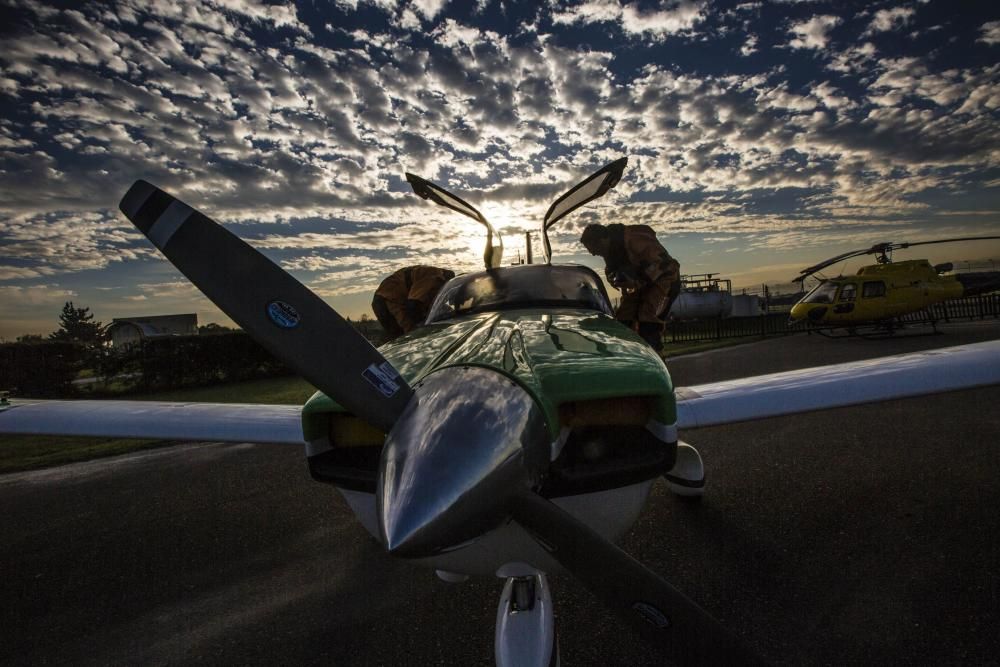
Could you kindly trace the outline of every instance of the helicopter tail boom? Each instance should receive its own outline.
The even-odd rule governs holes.
[[[962,284],[964,291],[964,296],[974,296],[1000,290],[1000,272],[996,271],[989,272],[975,272],[958,274],[954,277]]]

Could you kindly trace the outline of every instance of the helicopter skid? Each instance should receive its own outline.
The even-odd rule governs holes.
[[[935,321],[902,323],[897,321],[854,326],[813,328],[808,331],[825,337],[835,339],[846,338],[883,339],[893,337],[910,337],[936,335],[942,333],[937,329]],[[922,328],[928,326],[933,327],[929,331]],[[918,331],[916,327],[922,327]]]

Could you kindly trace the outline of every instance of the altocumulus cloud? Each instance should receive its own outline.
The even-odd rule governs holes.
[[[0,283],[0,299],[25,303],[30,290],[72,291],[83,280],[94,299],[126,298],[156,313],[158,295],[180,296],[161,260],[114,210],[118,198],[135,178],[147,178],[225,222],[332,300],[369,290],[391,269],[421,260],[475,269],[480,230],[408,195],[402,174],[409,170],[440,181],[488,210],[509,239],[535,226],[549,202],[576,179],[624,153],[631,157],[629,174],[613,195],[570,220],[555,238],[557,253],[580,256],[573,239],[585,222],[619,220],[649,223],[659,231],[730,239],[746,248],[816,247],[868,238],[860,230],[894,229],[926,236],[946,228],[961,233],[996,231],[1000,96],[1000,21],[986,2],[958,17],[943,3],[742,2],[553,0],[540,5],[436,0],[339,0],[329,5],[220,0],[87,3],[77,8],[10,0],[0,61]],[[123,296],[109,289],[127,269],[136,288]]]

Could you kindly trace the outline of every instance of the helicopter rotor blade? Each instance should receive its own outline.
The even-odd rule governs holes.
[[[391,365],[354,327],[319,297],[270,260],[216,222],[167,193],[143,180],[136,181],[120,202],[119,209],[191,282],[260,344],[356,416],[388,433],[414,393]]]
[[[813,274],[841,261],[857,256],[868,254],[870,249],[850,251],[836,256],[802,270],[799,276],[793,278],[792,282],[802,282],[807,278]]]
[[[1000,236],[980,236],[978,237],[966,237],[926,241],[894,243],[886,242],[875,244],[866,249],[851,251],[836,256],[800,271],[800,275],[794,278],[792,282],[802,282],[811,275],[831,265],[857,256],[881,253],[888,253],[894,250],[908,248],[923,245],[953,242],[1000,239]]]
[[[985,240],[995,240],[1000,239],[1000,236],[979,236],[977,237],[966,237],[926,241],[910,242],[895,244],[893,249],[903,249],[923,245],[942,243]]]

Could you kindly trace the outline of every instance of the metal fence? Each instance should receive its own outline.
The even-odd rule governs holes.
[[[666,338],[672,343],[697,341],[736,337],[785,335],[798,332],[802,329],[788,326],[788,313],[771,313],[758,316],[675,321],[668,324]]]
[[[921,323],[927,322],[975,319],[1000,318],[1000,294],[990,294],[951,300],[933,305],[927,309],[906,315],[901,319],[905,322]]]
[[[755,336],[759,337],[780,336],[814,330],[821,327],[807,328],[800,324],[789,325],[787,312],[777,312],[751,317],[736,317],[701,320],[675,321],[667,325],[666,340],[673,343]],[[1000,318],[1000,293],[951,300],[936,304],[927,309],[912,313],[900,318],[904,323],[912,324],[994,318]]]

